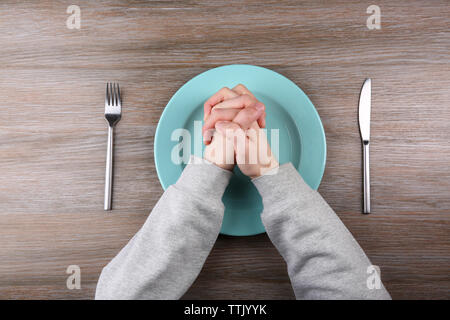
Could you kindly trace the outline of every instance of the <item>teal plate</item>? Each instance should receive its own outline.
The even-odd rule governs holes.
[[[224,86],[231,88],[240,83],[244,84],[266,107],[266,124],[268,140],[271,141],[272,129],[278,129],[279,141],[279,151],[278,158],[281,165],[290,161],[311,188],[317,189],[322,179],[326,160],[326,142],[324,130],[319,116],[313,104],[302,90],[289,79],[269,69],[250,65],[228,65],[209,70],[195,77],[182,86],[172,97],[162,114],[156,130],[154,149],[155,164],[160,182],[164,190],[177,181],[185,165],[174,163],[171,159],[172,152],[181,141],[172,136],[173,132],[180,128],[187,129],[191,135],[191,153],[201,157],[201,148],[194,148],[194,137],[201,140],[201,123],[197,122],[197,130],[194,130],[194,121],[203,121],[203,104],[212,95]],[[259,216],[263,209],[261,197],[251,181],[239,171],[236,166],[234,175],[222,198],[225,208],[225,213],[221,230],[222,234],[237,236],[253,235],[266,232]]]

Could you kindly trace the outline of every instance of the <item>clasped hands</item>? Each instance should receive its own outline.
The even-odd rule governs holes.
[[[202,130],[203,140],[206,146],[204,154],[205,159],[226,170],[232,170],[236,164],[243,173],[251,178],[258,177],[279,166],[278,162],[272,153],[264,131],[265,125],[265,107],[244,85],[240,84],[232,89],[224,87],[208,99],[204,105],[204,125]]]

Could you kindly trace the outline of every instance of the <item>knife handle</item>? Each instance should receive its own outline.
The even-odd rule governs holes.
[[[364,202],[363,200],[364,209],[363,213],[365,214],[369,214],[371,210],[370,201],[370,175],[369,154],[369,141],[363,141],[363,182]]]

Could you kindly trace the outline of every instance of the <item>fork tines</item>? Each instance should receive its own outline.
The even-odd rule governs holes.
[[[105,108],[112,107],[121,107],[121,100],[119,84],[117,83],[107,83],[106,89],[105,104]]]

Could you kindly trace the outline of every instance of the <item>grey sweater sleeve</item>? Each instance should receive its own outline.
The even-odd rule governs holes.
[[[178,299],[186,292],[198,275],[220,231],[224,210],[224,206],[221,199],[232,173],[222,169],[203,160],[196,158],[197,163],[187,165],[177,183],[168,188],[155,206],[142,228],[138,232],[118,254],[102,271],[97,286],[95,299]]]
[[[381,283],[378,290],[375,286],[367,285],[368,276],[368,268],[371,264],[362,249],[334,212],[317,192],[311,189],[304,181],[292,165],[289,163],[282,166],[275,172],[256,178],[253,182],[262,196],[264,208],[262,215],[262,220],[269,237],[287,263],[288,272],[297,299],[390,299],[390,295]]]

